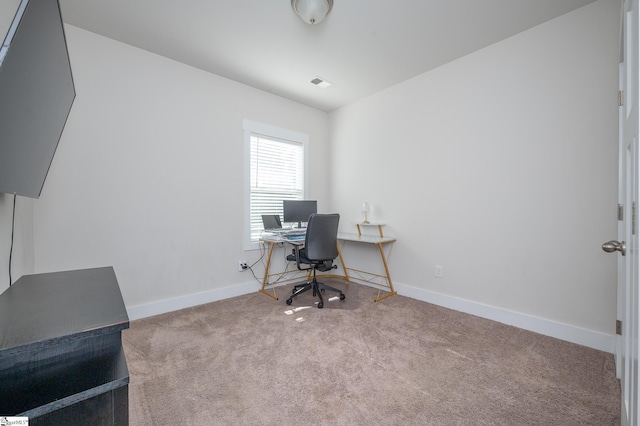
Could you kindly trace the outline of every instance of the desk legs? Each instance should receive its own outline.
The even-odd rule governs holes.
[[[339,259],[344,273],[344,277],[345,281],[350,282],[350,279],[348,274],[348,270],[346,267],[343,257],[339,241],[336,243]]]
[[[275,292],[275,287],[272,287],[273,294],[267,292],[265,288],[268,283],[269,273],[269,269],[273,252],[275,245],[275,243],[270,242],[269,245],[268,255],[267,257],[265,269],[262,286],[260,292],[276,300],[279,300]]]
[[[311,280],[312,273],[310,269],[298,270],[286,270],[282,272],[278,272],[274,273],[270,271],[273,252],[278,242],[267,241],[264,243],[269,245],[262,285],[260,292],[276,300],[279,300],[276,294],[275,287],[288,282],[299,281],[306,278],[307,283]],[[291,275],[293,277],[285,278],[283,277]],[[275,277],[275,281],[271,280]]]
[[[387,282],[391,292],[384,295],[375,299],[376,303],[389,297],[397,294],[393,287],[392,280],[391,280],[387,262],[384,252],[382,242],[375,245],[377,245],[379,249],[386,275]]]
[[[343,259],[342,252],[339,243],[338,246],[338,251],[339,257],[344,273],[344,279],[348,282],[352,281],[348,271],[352,271],[372,277],[370,280],[362,278],[359,280],[375,285],[379,287],[387,287],[390,292],[380,296],[380,291],[378,294],[379,296],[373,301],[378,302],[397,294],[397,291],[394,290],[383,246],[383,243],[375,243],[379,250],[381,258],[383,263],[385,274],[383,275],[347,267]],[[386,284],[382,284],[372,281],[376,279],[376,278],[384,280]],[[358,277],[353,279],[358,280]]]
[[[361,279],[361,280],[383,288],[388,288],[389,292],[381,296],[379,291],[378,297],[374,301],[378,302],[397,294],[393,286],[384,250],[383,243],[375,243],[379,250],[385,273],[384,275],[369,272],[347,267],[345,263],[339,241],[337,247],[339,259],[344,273],[342,277],[349,283],[352,279],[349,275],[349,271],[353,271],[373,277],[371,280]],[[272,275],[280,275],[270,273],[270,266],[274,249],[277,243],[271,242],[266,242],[269,246],[263,279],[262,286],[259,291],[275,300],[279,300],[276,294],[274,285],[269,283],[269,280]],[[377,278],[384,280],[387,284],[381,284],[372,280]],[[294,278],[279,281],[282,283],[296,279]],[[307,282],[310,278],[311,274],[307,271]],[[337,275],[326,275],[338,277]],[[270,287],[270,292],[266,289]],[[357,280],[359,278],[353,278]]]

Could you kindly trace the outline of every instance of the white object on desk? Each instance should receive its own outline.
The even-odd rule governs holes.
[[[368,214],[370,211],[370,207],[368,202],[363,202],[362,207],[361,209],[364,214],[364,219],[363,224],[367,224],[371,223],[368,221]]]

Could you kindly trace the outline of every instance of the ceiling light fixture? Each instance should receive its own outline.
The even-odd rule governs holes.
[[[309,24],[318,24],[324,19],[331,9],[333,5],[333,0],[291,0],[292,7],[298,16],[304,21]]]

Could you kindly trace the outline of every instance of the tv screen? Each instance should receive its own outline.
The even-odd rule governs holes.
[[[0,49],[0,192],[14,194],[32,198],[39,198],[75,96],[75,91],[61,14],[58,0],[22,0]]]
[[[298,228],[300,228],[303,222],[308,222],[308,219],[311,214],[317,213],[317,200],[283,200],[283,221],[286,223],[297,223]]]

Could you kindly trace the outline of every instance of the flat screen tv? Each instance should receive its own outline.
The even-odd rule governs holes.
[[[19,195],[32,198],[39,198],[47,175],[76,94],[71,69],[62,19],[58,0],[21,0],[16,14],[10,26],[0,50],[0,192]]]

